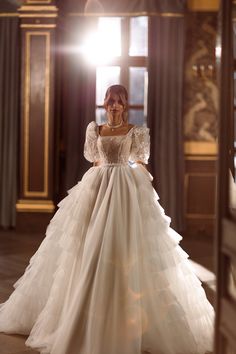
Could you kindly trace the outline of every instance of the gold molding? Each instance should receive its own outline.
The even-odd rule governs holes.
[[[218,146],[216,142],[202,142],[188,141],[184,143],[184,151],[186,155],[217,155],[218,153]]]
[[[11,12],[13,13],[0,13],[0,17],[11,17],[28,18],[54,18],[58,17],[58,14],[56,13],[40,14],[36,14],[20,13],[15,13]]]
[[[14,12],[10,13],[0,13],[0,17],[17,17],[20,15],[17,13],[12,13]]]
[[[23,179],[24,187],[24,196],[29,197],[48,197],[48,185],[49,151],[49,104],[50,82],[50,32],[33,32],[29,31],[25,33],[26,45],[25,75],[24,88],[24,175]],[[29,126],[30,98],[30,79],[31,81],[30,72],[30,44],[32,36],[45,36],[46,41],[45,74],[45,98],[44,137],[45,141],[44,148],[44,187],[43,191],[30,191],[28,186],[29,180]]]
[[[117,17],[144,16],[152,16],[171,17],[182,17],[186,16],[182,13],[174,13],[168,12],[164,13],[158,12],[148,12],[144,11],[142,12],[124,12],[118,13],[120,12],[114,13],[88,13],[80,12],[68,13],[68,16],[73,17],[78,17],[82,16],[87,17],[85,16],[92,17],[108,17],[113,16]]]
[[[158,13],[160,14],[156,13],[151,13],[148,15],[154,16],[169,17],[183,17],[186,15],[182,13],[170,13],[166,12],[168,13]]]
[[[218,0],[188,0],[187,3],[188,9],[191,11],[202,11],[206,12],[208,11],[212,11],[214,12],[219,11],[220,3],[220,1]]]
[[[58,17],[58,14],[54,13],[56,14],[16,14],[21,18],[54,18]]]
[[[58,8],[57,7],[52,5],[53,6],[31,6],[23,5],[25,6],[21,6],[18,11],[20,12],[25,11],[39,12],[40,11],[53,11],[58,12]]]
[[[218,157],[213,155],[211,156],[203,155],[199,156],[193,155],[187,155],[186,157],[185,155],[185,160],[196,161],[217,161],[218,159]]]
[[[27,0],[26,3],[27,4],[50,4],[51,2],[51,0]]]
[[[56,24],[21,24],[20,27],[23,28],[55,28],[56,26]]]
[[[21,199],[17,201],[16,206],[16,210],[19,212],[47,212],[49,213],[54,212],[55,208],[53,201],[49,200],[27,200]]]

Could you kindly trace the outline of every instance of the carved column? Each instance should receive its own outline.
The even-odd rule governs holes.
[[[16,206],[18,211],[31,212],[52,212],[54,209],[53,195],[54,195],[53,185],[54,147],[54,96],[55,62],[54,50],[55,44],[55,33],[58,8],[55,5],[55,1],[47,0],[26,0],[19,10],[21,33],[21,110],[20,118],[21,120],[20,137],[20,162],[19,177],[20,181],[19,190],[19,199]]]

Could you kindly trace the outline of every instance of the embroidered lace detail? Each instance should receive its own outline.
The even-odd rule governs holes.
[[[84,157],[90,162],[94,162],[98,160],[99,160],[100,156],[98,151],[97,144],[98,133],[98,129],[97,125],[95,121],[93,121],[89,123],[86,130],[86,138],[84,146]]]
[[[132,161],[140,161],[144,163],[148,163],[149,154],[150,150],[150,144],[149,129],[145,127],[134,126],[126,135],[112,136],[100,136],[98,132],[98,127],[95,122],[91,122],[88,126],[86,132],[86,139],[84,149],[84,155],[87,160],[91,162],[97,161],[99,160],[103,165],[112,164],[127,164],[129,160]]]
[[[150,153],[150,141],[149,128],[146,127],[136,126],[133,132],[132,147],[131,145],[130,160],[133,161],[140,161],[146,164],[148,163],[148,161]]]

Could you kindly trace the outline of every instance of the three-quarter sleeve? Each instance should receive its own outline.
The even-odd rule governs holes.
[[[140,161],[145,164],[149,163],[148,162],[149,157],[150,153],[150,140],[149,129],[150,128],[138,126],[134,128],[132,136],[132,143],[131,147],[130,160],[135,162],[136,161]]]
[[[90,162],[94,162],[98,160],[99,160],[99,152],[97,146],[98,131],[96,130],[98,129],[97,125],[95,121],[93,121],[89,123],[86,130],[86,135],[84,147],[84,157]]]

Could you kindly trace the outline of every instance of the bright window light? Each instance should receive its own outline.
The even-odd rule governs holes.
[[[88,34],[88,35],[81,47],[81,51],[89,62],[94,65],[105,65],[110,63],[113,58],[121,55],[121,18],[99,18],[98,27],[98,31]]]
[[[220,47],[219,45],[215,47],[215,54],[217,58],[220,58],[221,56],[221,45]]]
[[[129,55],[134,56],[147,56],[148,52],[148,19],[149,18],[141,16],[143,17],[134,17],[130,19],[130,42]]]

